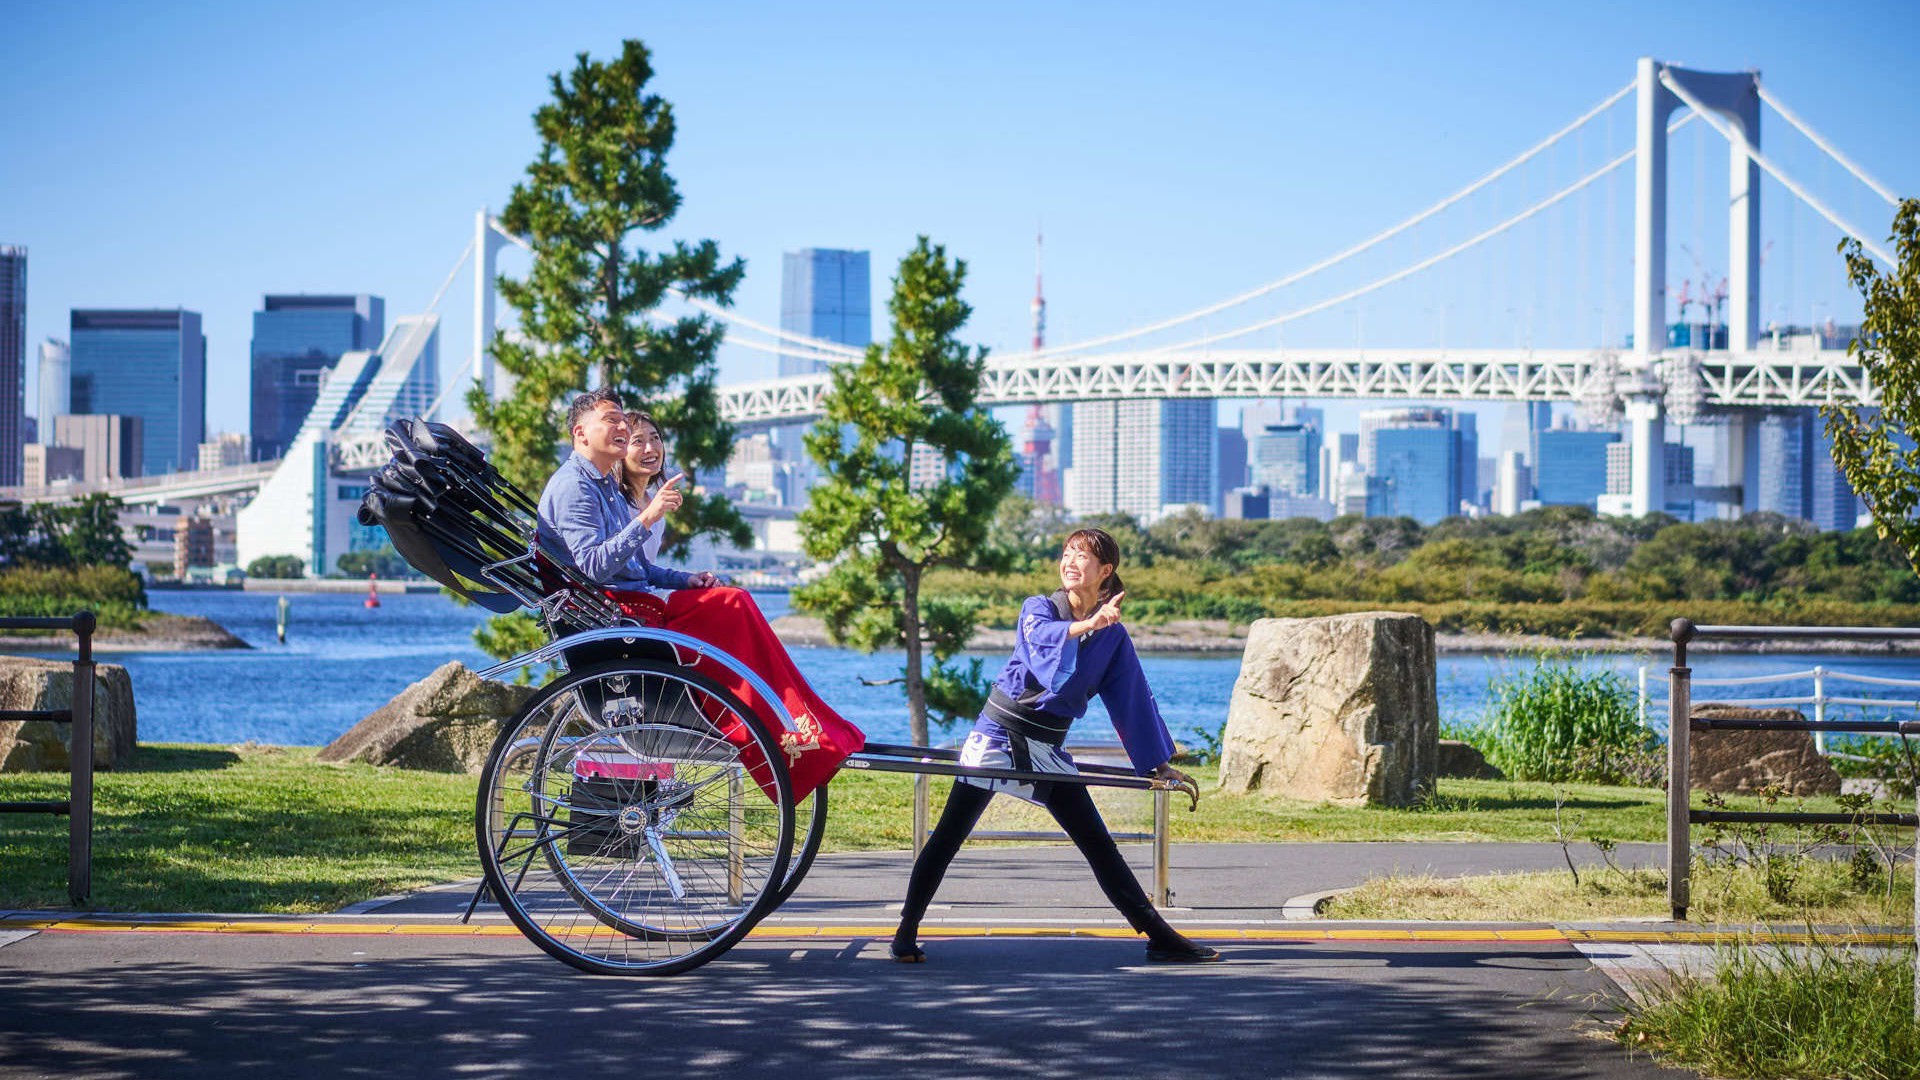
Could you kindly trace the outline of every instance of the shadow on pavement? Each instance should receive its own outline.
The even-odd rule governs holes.
[[[1023,1076],[1606,1077],[1659,1073],[1581,1032],[1614,1015],[1601,978],[1563,947],[1253,945],[1231,946],[1229,963],[1191,967],[1148,966],[1137,942],[1042,939],[933,939],[923,967],[886,963],[879,942],[752,943],[689,975],[663,979],[611,979],[582,976],[518,943],[356,937],[251,939],[197,936],[189,947],[139,934],[121,954],[77,941],[96,935],[46,935],[0,953],[0,1071],[69,1076],[380,1076],[467,1071],[490,1076],[569,1077],[699,1071],[714,1076],[950,1077]]]

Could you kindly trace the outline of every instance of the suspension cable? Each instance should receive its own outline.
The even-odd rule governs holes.
[[[1721,118],[1713,114],[1675,79],[1663,71],[1660,77],[1662,84],[1749,159],[1764,170],[1828,221],[1859,243],[1866,250],[1891,268],[1899,264],[1879,245],[1842,219],[1789,177],[1748,142],[1744,135]]]
[[[1759,85],[1758,92],[1760,99],[1771,107],[1780,116],[1855,177],[1891,205],[1898,206],[1899,200],[1890,189],[1869,175],[1796,115],[1768,91],[1764,85]]]
[[[1447,260],[1532,218],[1589,186],[1633,159],[1638,151],[1629,150],[1557,192],[1478,234],[1391,274],[1328,299],[1247,326],[1194,339],[1166,347],[1171,350],[1199,347],[1303,318],[1380,289]],[[1669,134],[1692,120],[1692,114],[1685,114],[1668,126]]]
[[[692,297],[677,287],[669,286],[668,291],[705,314],[783,340],[824,355],[814,356],[801,354],[801,358],[838,362],[862,359],[864,350],[838,343],[767,326],[702,298]],[[492,224],[507,240],[530,252],[534,250],[529,242],[500,226],[496,219]],[[795,355],[790,349],[782,351],[787,355]]]
[[[425,324],[426,318],[435,312],[458,274],[474,253],[474,240],[469,240],[456,262],[433,296],[419,320],[410,330],[399,351],[409,349]],[[347,429],[368,401],[364,397],[337,427],[340,431]],[[432,416],[447,392],[443,389],[430,408],[423,415]],[[462,372],[472,365],[472,355],[461,367]],[[448,381],[446,386],[451,387],[454,382]]]
[[[1213,334],[1168,346],[1168,350],[1195,348],[1297,320],[1378,290],[1449,259],[1520,224],[1572,196],[1633,159],[1637,151],[1629,150],[1552,195],[1468,239],[1384,277],[1305,307],[1233,330]],[[1682,126],[1691,117],[1683,117],[1670,126],[1670,131]]]
[[[1473,183],[1398,224],[1338,253],[1284,277],[1233,297],[1147,326],[1041,350],[1026,355],[1034,359],[1082,351],[1099,346],[1149,334],[1217,313],[1291,285],[1360,254],[1408,230],[1465,199],[1536,157],[1634,91],[1635,84],[1630,82],[1536,145]]]
[[[726,339],[726,344],[798,359],[809,359],[827,363],[844,363],[853,358],[838,354],[829,355],[813,351],[797,350],[793,346],[759,341],[729,334]],[[676,318],[657,311],[647,311],[644,316],[662,325],[674,323]],[[856,354],[863,358],[865,353]]]

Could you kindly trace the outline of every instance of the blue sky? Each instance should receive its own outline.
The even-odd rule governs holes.
[[[536,148],[529,116],[576,51],[611,56],[624,36],[647,41],[681,129],[671,164],[687,202],[666,237],[711,237],[750,265],[736,305],[748,317],[777,322],[780,252],[810,245],[872,250],[878,325],[890,267],[923,231],[971,263],[972,339],[1012,352],[1027,340],[1036,226],[1044,226],[1051,342],[1062,343],[1163,318],[1278,277],[1405,217],[1487,172],[1626,83],[1640,54],[1710,70],[1759,69],[1772,91],[1896,192],[1920,193],[1920,76],[1906,51],[1920,20],[1913,3],[952,5],[812,4],[326,4],[11,4],[0,63],[0,241],[30,246],[29,344],[65,333],[69,307],[186,305],[207,318],[211,428],[245,429],[249,319],[264,292],[349,291],[384,295],[390,317],[421,309],[469,239],[475,209],[500,206]],[[1349,345],[1590,345],[1624,330],[1628,174],[1492,250],[1286,331],[1285,342]],[[1851,308],[1828,231],[1768,182],[1763,315],[1799,322]],[[1630,114],[1619,109],[1506,189],[1348,269],[1340,284],[1367,280],[1516,210],[1631,143]],[[1672,276],[1722,272],[1725,146],[1695,128],[1674,137]],[[1880,234],[1891,214],[1769,113],[1763,145],[1848,215]],[[462,278],[443,309],[443,368],[466,355],[469,287]],[[769,375],[771,359],[730,348],[723,369],[730,379]],[[1318,295],[1302,291],[1249,309],[1251,319]]]

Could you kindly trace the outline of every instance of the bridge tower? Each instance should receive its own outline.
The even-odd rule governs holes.
[[[1692,71],[1643,57],[1638,61],[1634,278],[1633,352],[1624,365],[1619,387],[1631,433],[1631,512],[1637,516],[1662,509],[1665,504],[1664,397],[1659,363],[1666,344],[1667,127],[1670,114],[1682,106],[1709,109],[1730,121],[1739,140],[1730,145],[1728,349],[1737,353],[1754,349],[1759,332],[1759,166],[1746,150],[1760,147],[1759,73],[1712,73]],[[1757,455],[1745,452],[1756,443],[1758,418],[1739,410],[1729,434],[1729,464],[1746,483],[1745,506],[1751,509],[1757,490]]]
[[[505,240],[504,232],[484,206],[476,216],[473,245],[474,275],[473,378],[491,400],[495,396],[494,364],[490,348],[495,328],[495,281],[497,274],[497,255]]]

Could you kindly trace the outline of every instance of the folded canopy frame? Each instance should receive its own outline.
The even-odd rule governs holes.
[[[618,607],[560,553],[537,537],[537,504],[490,465],[482,453],[451,427],[421,419],[396,420],[384,434],[393,458],[373,476],[357,517],[363,524],[384,527],[398,553],[416,569],[461,596],[497,614],[534,607],[555,635],[617,625],[622,618]]]

